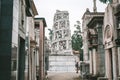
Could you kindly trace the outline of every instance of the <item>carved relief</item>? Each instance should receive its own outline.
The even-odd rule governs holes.
[[[106,29],[105,33],[106,32],[106,34],[105,34],[107,39],[110,38],[111,35],[110,26],[107,26]]]
[[[56,31],[55,34],[55,39],[62,38],[62,31],[60,30],[61,31]]]
[[[108,25],[105,27],[104,34],[105,43],[111,41],[112,39],[112,29],[110,25]]]
[[[54,18],[54,21],[65,18],[69,18],[69,14],[67,13],[57,13]]]
[[[60,20],[59,29],[64,28],[65,28],[65,22],[66,24],[65,20],[62,20],[61,22]]]
[[[68,18],[68,13],[63,13],[63,18]]]
[[[61,14],[57,14],[57,20],[62,19],[62,18]]]
[[[67,26],[65,27],[69,27],[69,20],[67,20]]]
[[[69,50],[72,46],[71,39],[70,41],[69,39],[68,44]]]
[[[57,30],[58,28],[58,23],[57,21],[54,25],[54,29]]]
[[[62,31],[60,31],[62,30],[58,31],[58,38],[62,38]]]
[[[65,51],[66,47],[66,40],[62,40],[64,41],[59,41],[59,50],[63,50],[64,49]]]
[[[57,32],[55,32],[55,39],[57,39]]]
[[[64,38],[67,37],[68,37],[69,34],[69,30],[63,30]]]
[[[61,13],[57,14],[56,15],[54,18],[55,21],[61,19],[62,19]]]
[[[56,49],[57,51],[57,43],[55,43],[57,42],[53,43],[52,47],[53,46],[52,50],[54,53]]]

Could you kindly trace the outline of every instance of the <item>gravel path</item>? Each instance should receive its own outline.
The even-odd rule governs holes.
[[[79,77],[79,74],[77,74],[74,72],[48,72],[48,80],[75,80],[73,79]]]

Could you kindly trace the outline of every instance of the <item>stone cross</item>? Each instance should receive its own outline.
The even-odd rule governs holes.
[[[93,11],[96,12],[97,12],[96,1],[97,0],[93,0]]]

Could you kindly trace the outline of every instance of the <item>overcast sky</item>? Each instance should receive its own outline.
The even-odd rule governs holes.
[[[44,17],[46,20],[47,26],[45,34],[46,32],[46,36],[48,36],[48,28],[51,28],[52,30],[53,22],[53,18],[56,11],[57,10],[61,10],[59,11],[65,10],[69,12],[69,19],[70,23],[71,33],[73,33],[74,29],[74,25],[78,19],[82,24],[82,20],[81,19],[83,15],[86,10],[86,8],[89,8],[90,11],[93,11],[93,0],[34,0],[39,16],[38,14],[36,17]],[[105,10],[106,4],[100,3],[99,0],[97,0],[97,11],[100,12],[106,11]]]

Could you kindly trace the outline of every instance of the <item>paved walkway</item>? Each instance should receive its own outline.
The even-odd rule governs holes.
[[[75,80],[73,79],[79,77],[79,74],[76,74],[76,72],[48,72],[48,80]]]

